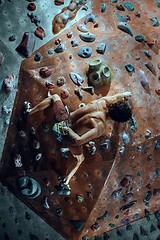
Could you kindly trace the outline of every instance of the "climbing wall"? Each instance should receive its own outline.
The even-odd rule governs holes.
[[[60,32],[49,42],[22,62],[19,78],[18,90],[9,127],[0,168],[2,181],[10,190],[67,239],[84,240],[129,223],[159,210],[160,178],[160,165],[159,161],[160,147],[159,131],[160,127],[159,117],[160,71],[160,58],[159,54],[160,40],[159,24],[160,14],[160,1],[120,1],[112,0],[107,2],[96,1],[92,2],[93,9],[91,13],[76,23],[70,28],[65,30],[68,21],[72,20],[77,13],[78,9],[74,9],[74,4],[62,10],[62,15],[53,20],[53,34],[54,32],[54,21],[58,21],[62,18],[65,23],[55,30]],[[78,107],[102,96],[115,94],[124,91],[132,91],[132,97],[128,101],[131,106],[133,113],[132,119],[126,123],[118,124],[109,119],[105,134],[98,139],[94,139],[96,150],[93,155],[88,151],[88,147],[84,146],[85,161],[70,182],[71,194],[67,196],[58,195],[55,187],[58,183],[57,176],[66,174],[77,164],[69,152],[63,155],[64,143],[57,140],[52,130],[54,122],[54,115],[52,107],[29,116],[25,112],[24,102],[29,101],[33,107],[48,96],[48,92],[59,94],[70,112],[78,108]],[[91,61],[101,61],[110,69],[111,75],[110,85],[94,86],[91,91],[85,91],[88,87],[88,78],[87,74]],[[30,44],[22,44],[21,53],[30,53]],[[22,176],[26,179],[31,179],[32,186],[22,184],[19,180]],[[33,36],[28,36],[28,41]],[[65,20],[66,14],[69,17]]]

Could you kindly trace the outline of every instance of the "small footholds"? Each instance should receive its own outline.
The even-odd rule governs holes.
[[[7,93],[9,94],[14,88],[15,86],[15,82],[16,76],[14,74],[11,74],[7,75],[3,82],[3,85],[6,92]]]
[[[156,143],[155,150],[160,150],[160,139],[157,139]]]
[[[72,47],[75,47],[79,45],[79,44],[77,40],[72,40],[71,43]]]
[[[39,72],[41,77],[44,78],[49,78],[47,77],[51,76],[52,72],[52,69],[50,69],[47,67],[41,67],[40,71]]]
[[[156,227],[152,224],[151,223],[150,229],[150,233],[154,232],[155,230],[156,232]]]
[[[57,208],[55,211],[56,216],[60,216],[59,217],[63,215],[63,210],[61,208]]]
[[[48,203],[48,198],[45,196],[44,196],[42,204],[46,209],[49,209],[50,207]]]
[[[117,236],[122,237],[123,236],[122,231],[118,230],[116,232]]]
[[[152,196],[152,192],[150,191],[148,191],[145,195],[143,202],[144,201],[145,202],[149,202]]]
[[[65,158],[69,158],[69,152],[70,154],[69,148],[61,148],[60,150],[61,156]]]
[[[56,82],[57,86],[59,86],[59,87],[64,85],[66,82],[66,81],[65,77],[62,76],[58,78]]]
[[[121,220],[121,223],[125,225],[129,224],[130,220],[130,217],[128,216],[124,218]]]
[[[149,61],[145,63],[145,65],[151,72],[154,76],[157,76],[156,70],[153,64]]]
[[[107,224],[110,226],[108,227],[114,228],[115,226],[115,224],[111,223]]]
[[[96,49],[97,53],[104,54],[106,49],[106,43],[99,43],[99,44]]]
[[[93,198],[93,194],[91,192],[87,192],[87,197],[91,200],[95,199]]]
[[[123,155],[125,151],[125,147],[123,146],[121,147],[120,147],[119,151],[120,155]]]
[[[77,201],[80,203],[82,203],[84,201],[84,197],[81,195],[77,194],[76,197]]]
[[[32,13],[28,13],[27,15],[30,19],[32,23],[34,23],[37,27],[39,23],[40,25],[40,20],[37,16]]]
[[[146,129],[145,134],[145,138],[147,139],[151,137],[152,132],[148,129]],[[155,89],[155,91],[156,91],[156,90]]]
[[[141,16],[140,12],[137,11],[135,14],[136,17],[140,18]]]
[[[78,88],[74,90],[75,95],[77,95],[80,101],[83,99],[83,96],[81,91],[80,88]]]
[[[86,146],[89,153],[89,154],[94,155],[96,153],[96,149],[95,142],[91,141],[89,142],[87,142],[89,143],[84,146]]]
[[[140,227],[140,235],[142,236],[146,236],[147,238],[148,234],[145,229],[141,226]]]
[[[47,178],[46,179],[45,177],[44,182],[47,187],[51,184],[51,181]]]
[[[74,33],[71,32],[67,33],[67,38],[72,38],[73,34]]]
[[[97,220],[104,220],[108,218],[110,214],[109,213],[107,210],[103,215],[97,218]]]
[[[143,51],[146,56],[151,60],[152,58],[152,53],[151,53],[147,50],[145,50]]]
[[[39,25],[35,31],[35,36],[41,39],[42,41],[43,39],[46,35],[45,30],[41,27]]]
[[[128,193],[122,196],[123,201],[126,202],[132,199],[133,195],[133,193],[131,192],[129,193]]]
[[[138,147],[137,145],[137,150],[138,152],[142,152],[142,146],[140,144]]]
[[[107,5],[106,3],[102,3],[101,6],[101,12],[104,13],[106,11]]]
[[[34,57],[34,59],[36,62],[40,61],[42,57],[41,53],[37,52]]]
[[[84,91],[90,93],[92,95],[94,95],[94,87],[92,86],[81,86],[80,88]]]
[[[60,94],[61,98],[64,99],[68,98],[70,95],[68,91],[68,90],[65,89],[61,91]]]
[[[111,197],[113,200],[119,198],[122,192],[122,188],[119,189],[114,191],[111,195]]]
[[[116,8],[121,11],[125,11],[125,9],[123,5],[121,4],[116,4]]]
[[[45,82],[46,89],[47,88],[49,90],[56,88],[55,87],[55,86],[51,81],[50,83],[47,79]]]
[[[16,40],[16,36],[14,34],[12,35],[8,38],[9,41],[12,42]]]
[[[65,47],[63,43],[61,43],[53,50],[57,53],[60,53],[64,51]]]
[[[104,150],[109,150],[110,142],[109,138],[108,140],[107,138],[104,143],[101,144],[101,148],[106,149]]]
[[[128,144],[130,142],[130,138],[128,134],[124,133],[122,135],[122,139],[125,144]]]
[[[138,219],[139,218],[139,214],[137,212],[133,217],[133,219]]]
[[[160,25],[159,22],[158,18],[157,17],[153,17],[149,19],[152,21],[152,25],[155,27],[158,27]]]
[[[157,168],[156,171],[156,177],[160,177],[160,168]]]
[[[54,0],[54,4],[58,6],[63,5],[64,4],[64,0]]]
[[[138,42],[144,42],[145,39],[143,35],[137,35],[136,37],[135,35],[135,40]]]
[[[121,180],[120,185],[123,187],[128,187],[132,180],[132,176],[131,175],[127,175]]]
[[[100,227],[98,223],[96,221],[91,227],[92,230],[95,231],[99,229]]]
[[[14,159],[15,167],[19,168],[23,166],[21,156],[20,154],[16,154],[14,157]]]
[[[132,225],[131,224],[127,224],[126,227],[126,231],[128,231],[132,230]]]

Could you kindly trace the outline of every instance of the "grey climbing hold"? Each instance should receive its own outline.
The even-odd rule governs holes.
[[[82,32],[88,32],[88,30],[84,24],[79,24],[77,27],[78,30]]]
[[[81,47],[78,53],[79,56],[83,58],[89,58],[92,54],[92,48],[88,46],[84,46],[82,47]]]
[[[158,18],[157,17],[154,17],[150,18],[152,22],[152,24],[154,27],[158,27],[160,25],[159,22]]]
[[[95,34],[89,32],[87,33],[82,33],[79,35],[82,40],[86,42],[93,42],[94,41],[96,37]]]
[[[152,58],[152,53],[151,53],[147,50],[145,50],[143,51],[146,56],[151,60]]]
[[[125,67],[125,68],[129,73],[133,73],[135,70],[134,66],[130,64],[126,64]]]
[[[136,37],[135,35],[135,40],[138,42],[143,42],[144,40],[144,36],[142,35],[137,35]]]
[[[106,3],[102,3],[101,6],[101,12],[104,13],[106,11],[107,5]]]
[[[60,53],[64,51],[64,47],[65,48],[63,43],[61,43],[53,50],[57,53]]]
[[[133,32],[132,29],[128,23],[124,22],[121,22],[118,24],[118,28],[123,31],[129,34],[129,35],[133,36]]]
[[[118,20],[121,22],[127,22],[127,18],[123,16],[123,15],[118,13],[117,16]]]
[[[104,54],[106,49],[106,43],[99,43],[96,49],[97,53]]]
[[[127,9],[129,11],[134,11],[134,4],[131,2],[125,2],[124,5]]]

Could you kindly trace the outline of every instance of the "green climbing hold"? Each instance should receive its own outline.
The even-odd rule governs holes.
[[[130,2],[125,2],[124,5],[129,11],[134,11],[134,4]]]

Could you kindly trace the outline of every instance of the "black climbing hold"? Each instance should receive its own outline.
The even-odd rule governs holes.
[[[145,229],[141,226],[140,227],[140,235],[142,236],[146,236],[147,238],[148,234]]]
[[[130,220],[130,217],[128,216],[124,218],[121,220],[121,223],[125,225],[129,224]]]
[[[138,219],[139,218],[139,214],[135,214],[133,217],[133,219]]]
[[[130,73],[133,73],[135,70],[134,66],[133,66],[130,64],[126,64],[125,66],[126,70]]]
[[[57,208],[56,211],[56,215],[60,217],[61,216],[63,215],[63,210],[61,208]]]
[[[72,220],[70,221],[71,223],[77,231],[81,231],[83,228],[85,224],[85,221]]]
[[[123,236],[122,231],[118,230],[116,232],[117,236],[123,237],[121,236]]]
[[[137,234],[135,232],[133,235],[133,240],[139,240],[139,238]]]
[[[156,231],[156,227],[152,224],[151,223],[150,232],[151,233],[154,231]]]
[[[61,43],[53,50],[57,53],[60,53],[64,51],[64,47],[65,48],[63,43]]]
[[[152,192],[150,191],[148,191],[145,195],[143,202],[144,201],[145,202],[149,202],[152,196]]]
[[[155,150],[159,150],[160,148],[160,139],[157,139],[156,143]]]
[[[16,36],[14,34],[9,37],[9,41],[12,42],[16,40]]]
[[[101,215],[103,216],[97,218],[97,220],[104,220],[109,217],[109,212],[107,211],[103,214],[105,215]]]
[[[154,215],[156,218],[156,219],[160,220],[160,211],[156,211],[155,210]]]
[[[29,234],[31,240],[39,240],[39,238],[35,235],[31,233],[30,232],[30,236]]]
[[[41,53],[37,52],[34,57],[34,59],[37,63],[38,60],[39,62],[42,57]]]
[[[115,226],[115,224],[111,223],[109,223],[109,226],[112,228],[116,227]]]
[[[134,200],[129,203],[121,207],[120,210],[123,211],[133,206],[133,205],[138,201]]]
[[[25,212],[25,218],[28,220],[32,219],[31,218],[28,212]]]
[[[160,168],[157,168],[156,171],[156,177],[160,177]]]
[[[121,11],[125,11],[125,9],[123,5],[122,4],[118,4],[117,3],[116,8]]]
[[[152,53],[151,53],[147,50],[145,50],[143,51],[146,56],[151,60],[152,58]]]
[[[83,235],[82,240],[89,240],[88,236],[84,236]]]
[[[137,35],[136,37],[135,35],[135,40],[138,42],[143,42],[144,40],[144,36],[142,35]]]
[[[132,225],[131,224],[127,224],[126,227],[126,231],[128,231],[132,230]]]
[[[150,221],[150,212],[146,209],[144,210],[145,216],[148,222]]]

